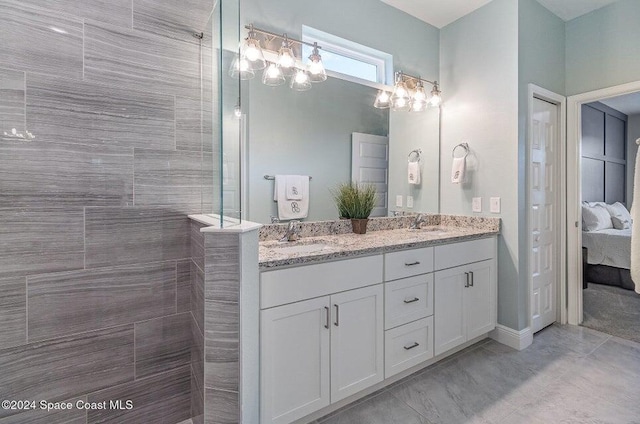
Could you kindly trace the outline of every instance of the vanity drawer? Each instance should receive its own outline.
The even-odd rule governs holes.
[[[433,247],[422,248],[400,251],[385,254],[385,281],[389,281],[426,273],[433,271],[433,264],[434,258]]]
[[[260,276],[260,308],[263,309],[358,288],[381,283],[383,275],[383,260],[382,255],[364,257],[307,265],[303,265],[295,267],[262,272]]]
[[[430,273],[385,283],[385,329],[389,329],[413,321],[429,316],[433,314],[433,286],[434,276]]]
[[[436,270],[446,269],[461,265],[494,258],[495,254],[496,242],[495,237],[456,243],[435,247],[434,261]]]
[[[433,358],[433,317],[431,316],[393,329],[385,331],[385,379],[421,363],[429,359]]]

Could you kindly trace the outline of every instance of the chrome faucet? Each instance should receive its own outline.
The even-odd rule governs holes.
[[[300,229],[298,225],[301,221],[293,220],[288,223],[288,226],[286,232],[282,238],[281,237],[280,242],[290,242],[298,240],[299,236]]]
[[[415,218],[413,222],[411,223],[409,228],[412,229],[419,229],[421,225],[422,224],[426,222],[426,220],[423,214],[418,214]]]

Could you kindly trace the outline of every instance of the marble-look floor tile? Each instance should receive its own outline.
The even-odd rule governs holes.
[[[200,152],[203,148],[202,107],[202,103],[200,99],[195,99],[180,97],[176,97],[176,148],[180,150],[188,150]]]
[[[46,207],[41,209],[0,209],[0,267],[0,278],[5,277],[78,269],[83,268],[84,254],[84,217],[82,209],[51,209]],[[6,180],[3,180],[2,160],[0,158],[0,179],[4,189]],[[7,193],[0,193],[0,199]]]
[[[133,155],[131,150],[104,146],[89,146],[54,142],[34,141],[28,142],[6,141],[0,145],[0,180],[2,184],[0,195],[0,208],[36,208],[99,206],[124,206],[131,205],[133,200]]]
[[[397,398],[388,393],[383,393],[358,405],[358,408],[354,408],[348,409],[326,420],[319,421],[323,424],[354,424],[358,423],[377,424],[430,424],[430,422]]]
[[[135,149],[134,156],[134,174],[135,202],[136,206],[161,206],[188,214],[201,213],[202,202],[201,198],[202,182],[202,152],[183,151],[176,151],[141,149]]]
[[[135,324],[136,379],[177,368],[191,363],[192,344],[193,344],[191,331],[192,317],[190,312],[153,319]]]
[[[26,279],[23,277],[14,277],[8,278],[0,279],[0,346],[6,348],[15,346],[26,343]]]
[[[141,92],[135,84],[127,88],[125,83],[105,85],[27,73],[27,124],[38,140],[125,147],[129,148],[138,147],[174,149],[175,145],[174,134],[174,97],[170,95]]]
[[[86,424],[86,413],[83,409],[77,408],[78,402],[86,402],[86,397],[82,397],[61,401],[65,403],[70,403],[74,406],[70,409],[64,410],[53,410],[49,411],[45,410],[37,409],[10,416],[0,420],[0,424],[82,424]]]
[[[196,32],[202,32],[206,29],[205,25],[213,9],[214,2],[210,0],[186,0],[179,3],[163,1],[164,0],[133,0],[133,24],[134,28],[139,29],[161,35],[189,41],[195,43],[199,42],[191,35]]]
[[[87,398],[89,402],[108,402],[112,400],[132,401],[134,407],[129,410],[108,409],[104,410],[88,410],[88,424],[139,424],[143,423],[164,424],[173,424],[190,418],[191,401],[190,384],[190,366],[183,367],[157,375],[116,386],[90,394]]]
[[[36,72],[65,75],[78,80],[82,79],[83,63],[83,26],[82,19],[55,12],[47,8],[40,7],[41,3],[28,4],[19,0],[3,0],[0,4],[0,16],[2,16],[2,41],[0,45],[0,63],[4,66]]]
[[[24,87],[25,81],[25,72],[2,69],[0,69],[0,138],[5,132],[10,133],[13,128],[20,132],[24,132],[25,128],[25,91]]]
[[[151,264],[47,274],[29,277],[27,281],[28,313],[28,336],[30,341],[47,339],[53,337],[131,323],[172,314],[176,312],[176,275],[175,262]]]
[[[0,350],[0,399],[32,399],[58,401],[133,380],[134,376],[134,337],[133,324],[87,333],[77,334],[72,336]],[[0,418],[13,414],[14,411],[0,410]]]
[[[132,23],[132,9],[131,0],[110,0],[106,2],[103,0],[21,0],[21,4],[27,4],[31,6],[39,6],[53,11],[75,16],[126,27],[131,27]]]
[[[191,311],[191,266],[192,262],[191,259],[178,260],[176,264],[177,288],[176,300],[177,304],[176,308],[176,312],[179,313]]]
[[[119,265],[185,259],[190,256],[190,242],[189,229],[190,221],[185,214],[157,208],[111,208],[92,207],[86,208],[85,217],[85,228],[86,268],[90,268]]]
[[[119,27],[85,22],[84,67],[84,80],[109,84],[125,88],[164,93],[192,98],[200,98],[200,50],[198,44],[155,35],[147,32],[129,30]]]

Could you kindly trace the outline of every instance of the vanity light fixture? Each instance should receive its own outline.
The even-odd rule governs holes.
[[[234,60],[228,73],[233,77],[243,80],[252,79],[255,75],[255,71],[263,69],[262,82],[268,86],[277,86],[285,84],[286,77],[290,77],[289,87],[298,91],[305,91],[310,89],[313,83],[326,82],[327,76],[320,53],[321,47],[317,44],[289,38],[287,34],[280,35],[272,32],[257,28],[251,24],[244,27],[249,31],[247,37],[242,44],[239,53]],[[300,52],[303,44],[313,48],[306,64],[297,58],[296,54]]]
[[[374,102],[374,107],[381,109],[385,109],[390,107],[395,111],[405,111],[420,112],[425,110],[429,107],[438,107],[442,101],[441,92],[437,81],[430,81],[403,73],[402,71],[395,72],[395,84],[391,95],[384,89],[379,91]],[[427,96],[424,86],[425,83],[433,85],[429,96]]]

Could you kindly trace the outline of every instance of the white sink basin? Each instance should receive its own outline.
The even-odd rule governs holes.
[[[278,252],[288,254],[305,254],[318,253],[324,250],[329,248],[329,246],[320,242],[315,244],[291,245],[287,245],[279,246],[275,248]]]

